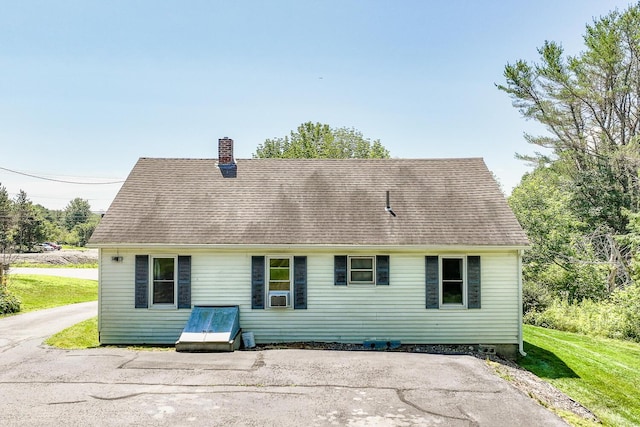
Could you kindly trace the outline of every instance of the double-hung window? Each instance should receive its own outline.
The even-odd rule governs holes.
[[[177,293],[177,257],[154,256],[150,258],[152,274],[150,276],[151,283],[150,290],[152,306],[161,307],[176,307]]]
[[[441,292],[441,304],[444,306],[461,306],[465,305],[465,287],[464,258],[460,257],[443,257],[441,260],[442,271]]]
[[[267,270],[268,274],[267,281],[268,285],[267,287],[269,307],[291,307],[291,297],[293,265],[292,257],[269,257]]]
[[[349,284],[375,284],[375,256],[351,256],[348,260],[348,266]]]

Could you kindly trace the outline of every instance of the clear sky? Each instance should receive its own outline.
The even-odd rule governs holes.
[[[0,10],[0,169],[0,180],[12,197],[22,188],[32,201],[51,209],[63,209],[75,196],[89,200],[93,210],[106,210],[122,184],[85,184],[124,180],[139,157],[217,158],[217,139],[226,136],[235,139],[235,158],[249,158],[266,138],[285,136],[304,121],[322,122],[334,127],[353,127],[371,139],[379,139],[395,158],[483,157],[508,194],[529,168],[513,154],[534,152],[523,138],[523,132],[540,133],[545,130],[521,118],[508,96],[494,87],[503,81],[504,66],[519,59],[537,61],[537,49],[546,40],[559,41],[570,55],[581,51],[585,24],[615,8],[624,9],[633,2],[598,0],[475,1],[469,0],[413,1],[339,0],[253,1],[69,0],[45,1],[3,1]],[[58,180],[86,183],[72,184],[41,180],[10,172],[6,169]]]

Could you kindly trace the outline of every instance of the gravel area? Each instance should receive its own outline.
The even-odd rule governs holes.
[[[11,255],[11,259],[12,263],[21,263],[25,262],[37,264],[67,265],[78,264],[96,263],[98,260],[98,249],[87,249],[85,250],[61,250],[38,253],[28,253]]]

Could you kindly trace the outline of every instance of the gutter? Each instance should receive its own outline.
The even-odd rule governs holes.
[[[523,251],[522,249],[518,251],[518,334],[519,352],[521,356],[526,357],[527,353],[524,351],[523,340],[523,324],[522,301],[523,297],[522,280],[522,263]]]
[[[348,250],[369,251],[373,250],[429,252],[487,252],[492,251],[499,252],[516,250],[520,252],[530,247],[526,245],[409,245],[390,245],[386,244],[382,245],[364,244],[355,243],[351,244],[212,244],[148,243],[91,243],[86,245],[87,248],[112,249],[170,249],[186,250],[190,249],[207,250],[277,250],[281,251],[292,250],[332,250],[341,249]]]

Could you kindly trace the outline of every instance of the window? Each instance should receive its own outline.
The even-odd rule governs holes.
[[[277,257],[251,256],[251,309],[280,308],[307,309],[307,256],[299,256]]]
[[[442,258],[442,276],[441,297],[442,305],[464,305],[465,286],[464,279],[464,258]]]
[[[268,291],[290,291],[291,285],[291,258],[269,258],[269,266]]]
[[[359,256],[357,257],[349,257],[349,261],[348,265],[349,271],[349,284],[375,284],[375,257],[371,256]]]
[[[455,308],[481,309],[482,296],[481,287],[482,278],[481,269],[481,257],[477,255],[472,255],[452,257],[440,257],[436,255],[427,255],[425,259],[425,308],[430,309],[438,309],[442,307]]]
[[[152,257],[151,262],[152,266],[151,300],[153,306],[175,306],[177,288],[176,285],[176,257]]]
[[[269,307],[290,307],[292,276],[292,257],[268,257],[268,270],[267,287]]]

